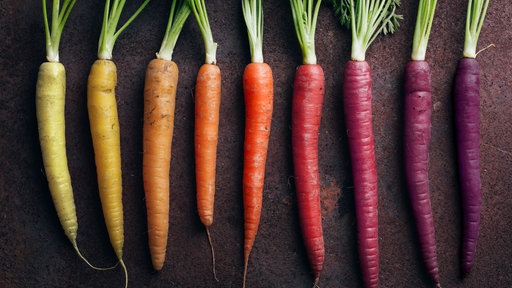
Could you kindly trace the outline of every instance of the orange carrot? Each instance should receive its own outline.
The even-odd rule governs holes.
[[[176,92],[179,72],[176,63],[172,61],[172,53],[177,39],[185,21],[190,13],[188,5],[182,1],[176,6],[177,1],[172,1],[169,22],[162,45],[157,55],[157,59],[153,59],[147,66],[144,95],[143,157],[143,179],[147,211],[148,233],[148,238],[153,268],[158,271],[162,269],[165,260],[168,238],[169,216],[169,177],[174,118]]]
[[[262,0],[243,0],[242,5],[245,21],[247,26],[251,51],[251,63],[246,66],[243,76],[243,84],[245,100],[246,114],[244,149],[243,190],[244,220],[244,268],[243,287],[245,287],[249,257],[251,251],[254,244],[260,221],[262,206],[262,196],[264,184],[265,168],[272,115],[273,107],[273,80],[272,71],[269,65],[263,62],[262,50],[263,34],[263,23]]]
[[[178,67],[172,60],[154,59],[149,64],[147,68],[144,93],[144,115],[143,138],[143,180],[147,212],[149,246],[154,270],[161,270],[165,259],[168,234],[169,214],[169,177],[172,139],[174,124],[174,113],[177,81],[178,81]]]
[[[196,170],[197,197],[198,211],[201,221],[207,228],[211,226],[213,222],[214,202],[216,167],[216,154],[217,148],[221,87],[221,75],[219,67],[213,64],[203,64],[198,72],[195,93],[195,125],[194,142],[195,148]]]
[[[216,168],[216,158],[218,135],[221,90],[221,75],[219,67],[216,64],[216,54],[217,44],[213,40],[204,0],[188,0],[191,10],[194,14],[198,24],[204,41],[206,56],[205,63],[201,66],[197,76],[195,91],[195,125],[194,138],[196,173],[196,186],[198,213],[201,221],[205,227],[210,245],[212,256],[212,271],[215,279],[217,280],[215,269],[215,256],[209,229],[213,222],[215,188]]]

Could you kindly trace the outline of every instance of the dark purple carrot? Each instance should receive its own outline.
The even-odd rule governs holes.
[[[398,25],[398,20],[402,17],[394,13],[399,1],[394,0],[354,1],[345,1],[331,0],[336,14],[340,17],[341,23],[351,29],[352,39],[351,59],[344,68],[343,91],[344,108],[354,189],[354,196],[356,212],[358,248],[362,276],[365,287],[370,288],[378,287],[379,273],[378,217],[378,194],[376,160],[372,127],[372,79],[370,66],[365,60],[366,50],[379,33],[392,33]]]
[[[299,44],[302,50],[303,62],[295,72],[292,103],[292,149],[294,168],[294,174],[300,224],[305,248],[312,272],[315,278],[314,287],[317,286],[324,261],[325,253],[321,213],[320,186],[318,162],[318,139],[324,95],[324,73],[322,67],[317,64],[314,42],[316,23],[321,0],[290,0],[295,29]]]
[[[461,257],[461,267],[463,275],[468,274],[473,266],[479,229],[481,204],[482,200],[481,191],[480,165],[479,146],[480,142],[479,121],[479,107],[480,103],[479,98],[479,66],[476,58],[464,58],[459,61],[456,73],[454,91],[455,111],[455,121],[457,148],[457,154],[459,173],[459,183],[461,191],[463,219]]]
[[[464,277],[470,272],[474,264],[480,223],[480,215],[482,199],[481,189],[479,146],[480,142],[479,121],[479,112],[480,69],[476,59],[477,54],[476,50],[479,34],[484,21],[489,1],[468,0],[466,27],[463,58],[459,61],[454,82],[454,106],[458,169],[462,209],[462,222],[461,271]]]
[[[404,113],[404,162],[405,178],[416,226],[419,243],[424,264],[430,277],[437,286],[439,286],[439,270],[437,258],[434,223],[430,198],[428,169],[429,155],[429,147],[431,135],[431,116],[432,112],[431,77],[429,64],[424,60],[437,0],[420,0],[413,41],[411,60],[406,64],[404,83],[405,100]]]

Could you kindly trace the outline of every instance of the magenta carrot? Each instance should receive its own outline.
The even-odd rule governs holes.
[[[303,57],[303,64],[299,66],[295,73],[292,102],[292,148],[295,185],[301,230],[306,251],[315,281],[314,287],[318,283],[324,262],[325,252],[323,234],[320,195],[320,186],[318,162],[318,137],[321,119],[324,94],[324,73],[322,67],[318,65],[315,53],[314,39],[318,14],[321,1],[307,0],[290,0],[296,33]]]
[[[462,223],[461,271],[464,277],[470,272],[474,264],[479,232],[481,204],[482,200],[481,187],[480,165],[479,144],[480,146],[479,115],[480,70],[476,58],[477,54],[476,50],[478,38],[482,27],[489,2],[488,0],[469,0],[468,3],[463,57],[459,62],[454,81],[455,123],[459,180],[462,203]]]
[[[400,1],[388,0],[379,0],[341,1],[330,0],[343,25],[347,25],[351,29],[352,37],[351,59],[344,68],[343,89],[344,109],[352,170],[357,227],[358,250],[362,276],[365,287],[378,287],[379,273],[378,213],[378,194],[376,160],[374,149],[374,137],[372,129],[372,79],[370,66],[365,60],[366,49],[380,33],[392,33],[398,25],[398,20],[402,17],[394,13]]]
[[[405,177],[413,214],[415,219],[417,233],[424,264],[430,277],[435,284],[439,286],[439,271],[437,258],[434,223],[430,198],[428,170],[429,148],[431,132],[432,97],[430,68],[425,59],[427,45],[437,1],[433,0],[420,0],[418,10],[414,35],[411,59],[407,64],[404,75],[405,82],[404,89],[405,94],[404,121],[404,163]]]
[[[242,0],[242,8],[247,28],[251,54],[251,63],[246,66],[243,76],[243,84],[246,113],[244,148],[243,189],[244,217],[244,266],[243,287],[245,287],[249,257],[251,251],[254,244],[260,221],[264,183],[265,169],[272,116],[274,95],[272,70],[268,64],[264,62],[262,49],[263,43],[263,13],[262,0]]]

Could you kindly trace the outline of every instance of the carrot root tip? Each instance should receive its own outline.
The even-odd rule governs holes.
[[[245,288],[246,284],[246,280],[248,265],[248,257],[243,257],[245,258],[244,261],[244,265],[243,280],[243,284],[242,288]]]
[[[125,275],[125,288],[129,287],[128,286],[128,274],[126,266],[123,260],[121,259],[123,258],[119,258],[119,262],[121,265],[124,271]]]
[[[314,280],[313,288],[319,288],[318,284],[319,282],[319,275],[317,276],[315,276],[315,282]]]
[[[206,232],[208,239],[211,251],[212,259],[212,270],[214,278],[218,283],[219,281],[219,279],[217,278],[215,266],[215,257],[214,250],[210,233],[208,227],[205,226]]]
[[[103,271],[107,270],[111,270],[117,267],[118,263],[117,262],[114,266],[108,267],[98,267],[91,264],[81,253],[76,242],[77,241],[72,241],[72,244],[79,257],[90,267],[93,269]]]

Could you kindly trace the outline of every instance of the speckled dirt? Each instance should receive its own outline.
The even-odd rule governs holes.
[[[160,274],[153,271],[149,257],[144,197],[141,178],[142,97],[145,68],[159,47],[167,19],[168,1],[154,0],[117,42],[113,53],[119,74],[117,93],[121,129],[125,227],[124,257],[129,271],[130,287],[241,287],[243,233],[241,183],[244,119],[241,77],[244,67],[249,61],[247,38],[239,1],[206,0],[214,38],[219,44],[217,59],[222,72],[222,96],[215,219],[211,231],[216,252],[218,283],[212,278],[210,253],[205,232],[197,216],[195,202],[193,146],[193,88],[197,72],[204,59],[202,40],[194,19],[187,21],[173,55],[180,69],[172,159],[170,234],[166,264]],[[508,0],[491,1],[479,46],[496,45],[478,56],[481,68],[481,144],[483,200],[481,229],[476,264],[470,276],[464,280],[459,279],[460,200],[455,170],[451,86],[456,65],[462,50],[466,0],[440,1],[427,54],[432,70],[434,105],[430,165],[431,192],[442,287],[512,287],[512,153],[512,6]],[[39,65],[45,60],[42,14],[40,1],[4,0],[0,4],[0,136],[0,287],[123,287],[124,276],[120,268],[109,271],[96,271],[89,268],[78,258],[60,227],[46,183],[38,140],[34,103],[35,85]],[[266,0],[265,5],[264,59],[273,67],[275,82],[275,104],[270,141],[261,225],[249,263],[247,287],[312,287],[312,281],[299,229],[293,185],[290,137],[291,98],[294,70],[302,61],[294,32],[289,4],[286,0]],[[405,18],[395,35],[378,38],[366,53],[374,76],[374,128],[379,178],[380,287],[432,287],[421,261],[401,168],[402,91],[404,66],[409,57],[417,1],[404,1],[399,11]],[[341,101],[342,69],[350,54],[350,38],[326,6],[321,8],[317,31],[317,57],[326,74],[326,90],[319,146],[326,256],[319,287],[358,287],[362,285],[356,250],[353,192]],[[69,166],[72,176],[79,223],[78,243],[84,255],[96,265],[109,266],[116,262],[106,233],[97,190],[94,161],[86,107],[86,78],[95,58],[103,7],[103,0],[78,1],[64,32],[61,45],[61,59],[67,70],[68,83],[66,111]],[[126,12],[133,11],[139,1],[128,1]]]

